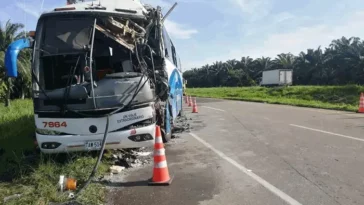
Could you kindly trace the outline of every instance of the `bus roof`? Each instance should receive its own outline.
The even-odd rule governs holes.
[[[121,14],[125,14],[129,16],[133,16],[137,18],[145,18],[145,14],[148,12],[145,6],[150,6],[148,5],[144,5],[138,0],[100,0],[98,1],[90,1],[80,2],[59,7],[55,8],[50,11],[45,12],[40,16],[59,13],[88,12],[107,13],[119,15]]]

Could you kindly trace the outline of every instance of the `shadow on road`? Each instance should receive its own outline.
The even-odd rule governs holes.
[[[109,187],[119,187],[117,188],[124,187],[135,187],[148,186],[148,180],[143,180],[139,181],[125,182],[100,182],[100,184],[107,185]]]

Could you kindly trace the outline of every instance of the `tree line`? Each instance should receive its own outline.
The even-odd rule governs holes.
[[[364,84],[364,42],[357,37],[346,38],[342,37],[341,39],[333,40],[327,48],[323,49],[319,47],[316,49],[309,49],[305,52],[303,51],[297,56],[290,53],[284,53],[278,54],[276,58],[272,59],[268,57],[263,57],[255,59],[249,57],[243,57],[239,60],[228,60],[225,62],[218,61],[210,65],[205,65],[199,68],[194,68],[183,73],[183,77],[187,80],[187,87],[212,87],[225,86],[229,87],[240,86],[251,86],[258,85],[261,81],[263,71],[278,69],[293,69],[293,85],[333,85],[356,84]]]

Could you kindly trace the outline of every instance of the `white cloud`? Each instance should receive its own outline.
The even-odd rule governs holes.
[[[168,32],[171,36],[172,38],[181,39],[188,39],[192,37],[192,35],[197,33],[199,32],[195,29],[191,29],[186,27],[186,26],[170,20],[166,19],[164,23]]]
[[[269,34],[273,33],[279,30],[282,30],[287,32],[293,30],[291,29],[296,29],[303,25],[307,25],[307,24],[311,25],[315,24],[315,22],[313,18],[309,16],[296,16],[289,12],[282,12],[274,15],[270,15],[270,19],[265,19],[263,23],[259,24],[255,23],[251,23],[246,25],[242,25],[241,30],[245,37],[253,37],[254,35]]]
[[[273,0],[214,0],[213,1],[207,0],[178,0],[177,3],[185,4],[202,3],[207,4],[207,8],[213,7],[216,11],[220,12],[224,15],[237,15],[242,16],[246,19],[253,21],[263,18],[269,14],[273,4],[272,3]],[[155,6],[160,5],[165,12],[172,6],[175,1],[167,0],[141,0],[142,3],[146,3]]]
[[[362,29],[364,26],[364,22],[360,19],[364,19],[364,11],[355,13],[341,23],[340,24],[332,25],[323,24],[310,27],[301,27],[291,32],[283,33],[278,33],[271,35],[259,46],[252,50],[251,55],[257,57],[262,55],[267,56],[274,57],[278,54],[284,52],[290,52],[296,55],[301,51],[305,51],[309,48],[316,48],[319,46],[328,47],[332,40],[340,38],[344,36],[348,38],[353,36],[360,37],[364,37],[364,30]]]
[[[273,22],[275,23],[279,23],[285,21],[289,19],[292,19],[296,17],[292,14],[288,12],[282,12],[274,16]]]
[[[173,4],[165,0],[141,0],[141,2],[145,4],[149,4],[155,7],[158,6],[159,6],[163,9],[161,10],[166,12],[170,8],[171,8]]]
[[[18,1],[13,4],[18,8],[22,10],[27,14],[28,14],[32,17],[39,18],[42,12],[51,10],[58,7],[65,6],[66,4],[66,0],[61,0],[65,2],[59,2],[56,4],[46,4],[49,2],[46,0],[39,0],[31,2]]]
[[[265,20],[263,24],[251,23],[244,26],[244,24],[241,29],[245,36],[247,37],[251,37],[254,35],[259,35],[259,33],[273,32],[282,26],[295,27],[296,27],[301,23],[306,21],[310,18],[306,16],[296,16],[288,12],[283,12],[273,15],[271,15],[269,19]]]
[[[201,60],[193,61],[185,59],[183,63],[182,61],[182,65],[184,70],[188,70],[194,68],[198,68],[202,66],[207,64],[211,65],[217,61],[224,61],[234,59],[240,60],[242,56],[245,56],[242,54],[242,50],[236,49],[232,49],[228,52],[219,52],[220,55],[216,56],[212,56],[207,58],[202,58]]]
[[[232,2],[240,7],[241,11],[243,11],[245,13],[250,13],[248,14],[254,13],[259,10],[260,10],[262,5],[266,5],[268,1],[266,0],[231,0]]]
[[[196,61],[186,62],[184,68],[189,69],[195,67],[200,67],[206,64],[210,64],[216,61],[225,61],[231,59],[239,59],[243,56],[249,56],[255,58],[264,56],[274,58],[278,55],[277,54],[290,52],[295,55],[297,55],[302,51],[306,51],[310,48],[316,49],[320,46],[323,48],[328,47],[332,40],[338,39],[344,36],[348,38],[353,37],[351,36],[360,37],[364,41],[364,21],[361,20],[364,18],[364,11],[354,13],[347,18],[342,18],[341,22],[336,21],[335,24],[319,24],[308,27],[299,27],[289,32],[273,33],[270,35],[259,44],[247,44],[237,45],[233,48],[230,49],[230,52],[221,55],[213,56]]]
[[[7,12],[1,11],[0,12],[0,22],[2,20],[1,24],[2,23],[6,24],[4,23],[9,19],[11,19],[11,17]]]
[[[234,6],[238,6],[239,10],[244,14],[244,18],[247,18],[252,22],[259,20],[267,16],[270,12],[272,8],[272,0],[229,0]],[[225,11],[228,12],[232,12],[230,11]]]
[[[38,18],[40,14],[40,10],[36,7],[30,4],[26,4],[17,2],[15,4],[16,7],[20,8],[20,9],[34,17]]]

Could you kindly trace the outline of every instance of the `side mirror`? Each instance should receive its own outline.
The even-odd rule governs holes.
[[[29,48],[33,46],[32,45],[33,41],[29,38],[24,38],[17,40],[10,44],[8,48],[7,49],[5,56],[5,61],[6,75],[9,77],[17,77],[18,73],[17,66],[17,58],[20,51],[25,48]]]
[[[28,34],[28,36],[34,38],[36,33],[35,31],[29,31]]]

